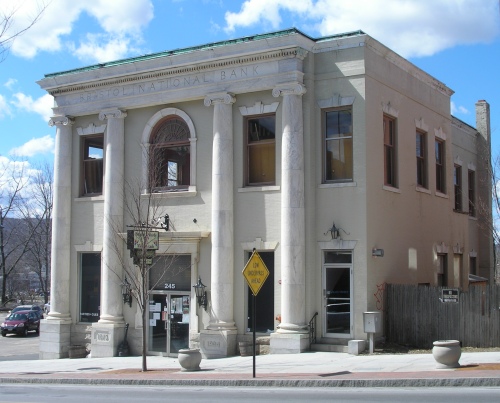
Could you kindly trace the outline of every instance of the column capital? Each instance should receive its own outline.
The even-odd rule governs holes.
[[[278,97],[286,95],[302,95],[307,92],[306,91],[304,84],[297,82],[290,82],[292,83],[287,83],[279,84],[272,90],[272,94],[274,97]]]
[[[66,126],[70,126],[74,124],[74,119],[68,116],[54,116],[52,117],[51,117],[48,123],[48,125],[52,127],[55,126],[61,126],[59,125]]]
[[[100,112],[99,115],[99,120],[103,120],[113,118],[125,118],[128,114],[123,110],[116,108],[108,108],[110,109],[105,109]]]
[[[236,100],[236,99],[233,94],[226,92],[222,92],[224,93],[217,93],[206,95],[204,101],[204,105],[208,107],[209,106],[220,103],[227,104],[233,104]]]

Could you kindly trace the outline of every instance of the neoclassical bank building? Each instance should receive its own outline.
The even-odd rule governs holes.
[[[94,358],[116,356],[126,333],[131,355],[140,355],[144,336],[149,355],[176,356],[180,348],[199,348],[206,359],[238,354],[238,344],[255,334],[268,337],[270,354],[299,353],[313,349],[312,342],[345,348],[351,342],[366,340],[364,312],[384,312],[383,285],[393,283],[468,289],[471,274],[493,281],[492,239],[484,227],[491,197],[486,167],[490,150],[489,104],[483,100],[476,102],[476,128],[450,115],[450,99],[454,91],[362,31],[313,39],[296,29],[292,29],[137,57],[44,75],[38,84],[55,98],[51,124],[56,132],[50,312],[41,326],[40,359],[66,358],[71,345],[86,345]],[[254,296],[242,271],[255,250],[269,273]],[[140,266],[137,245],[141,228],[153,228],[146,266]],[[138,301],[141,288],[147,297]]]

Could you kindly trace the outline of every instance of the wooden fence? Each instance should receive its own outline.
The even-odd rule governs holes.
[[[441,302],[443,288],[411,285],[401,285],[387,284],[385,290],[385,333],[387,341],[419,348],[432,348],[433,341],[440,340],[460,340],[463,347],[500,347],[500,287],[493,285],[483,285],[471,286],[467,292],[459,292],[459,302]]]

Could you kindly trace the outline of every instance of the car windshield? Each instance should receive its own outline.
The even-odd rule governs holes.
[[[27,320],[27,314],[21,313],[13,313],[7,318],[10,320],[17,320],[15,321],[22,320]]]

